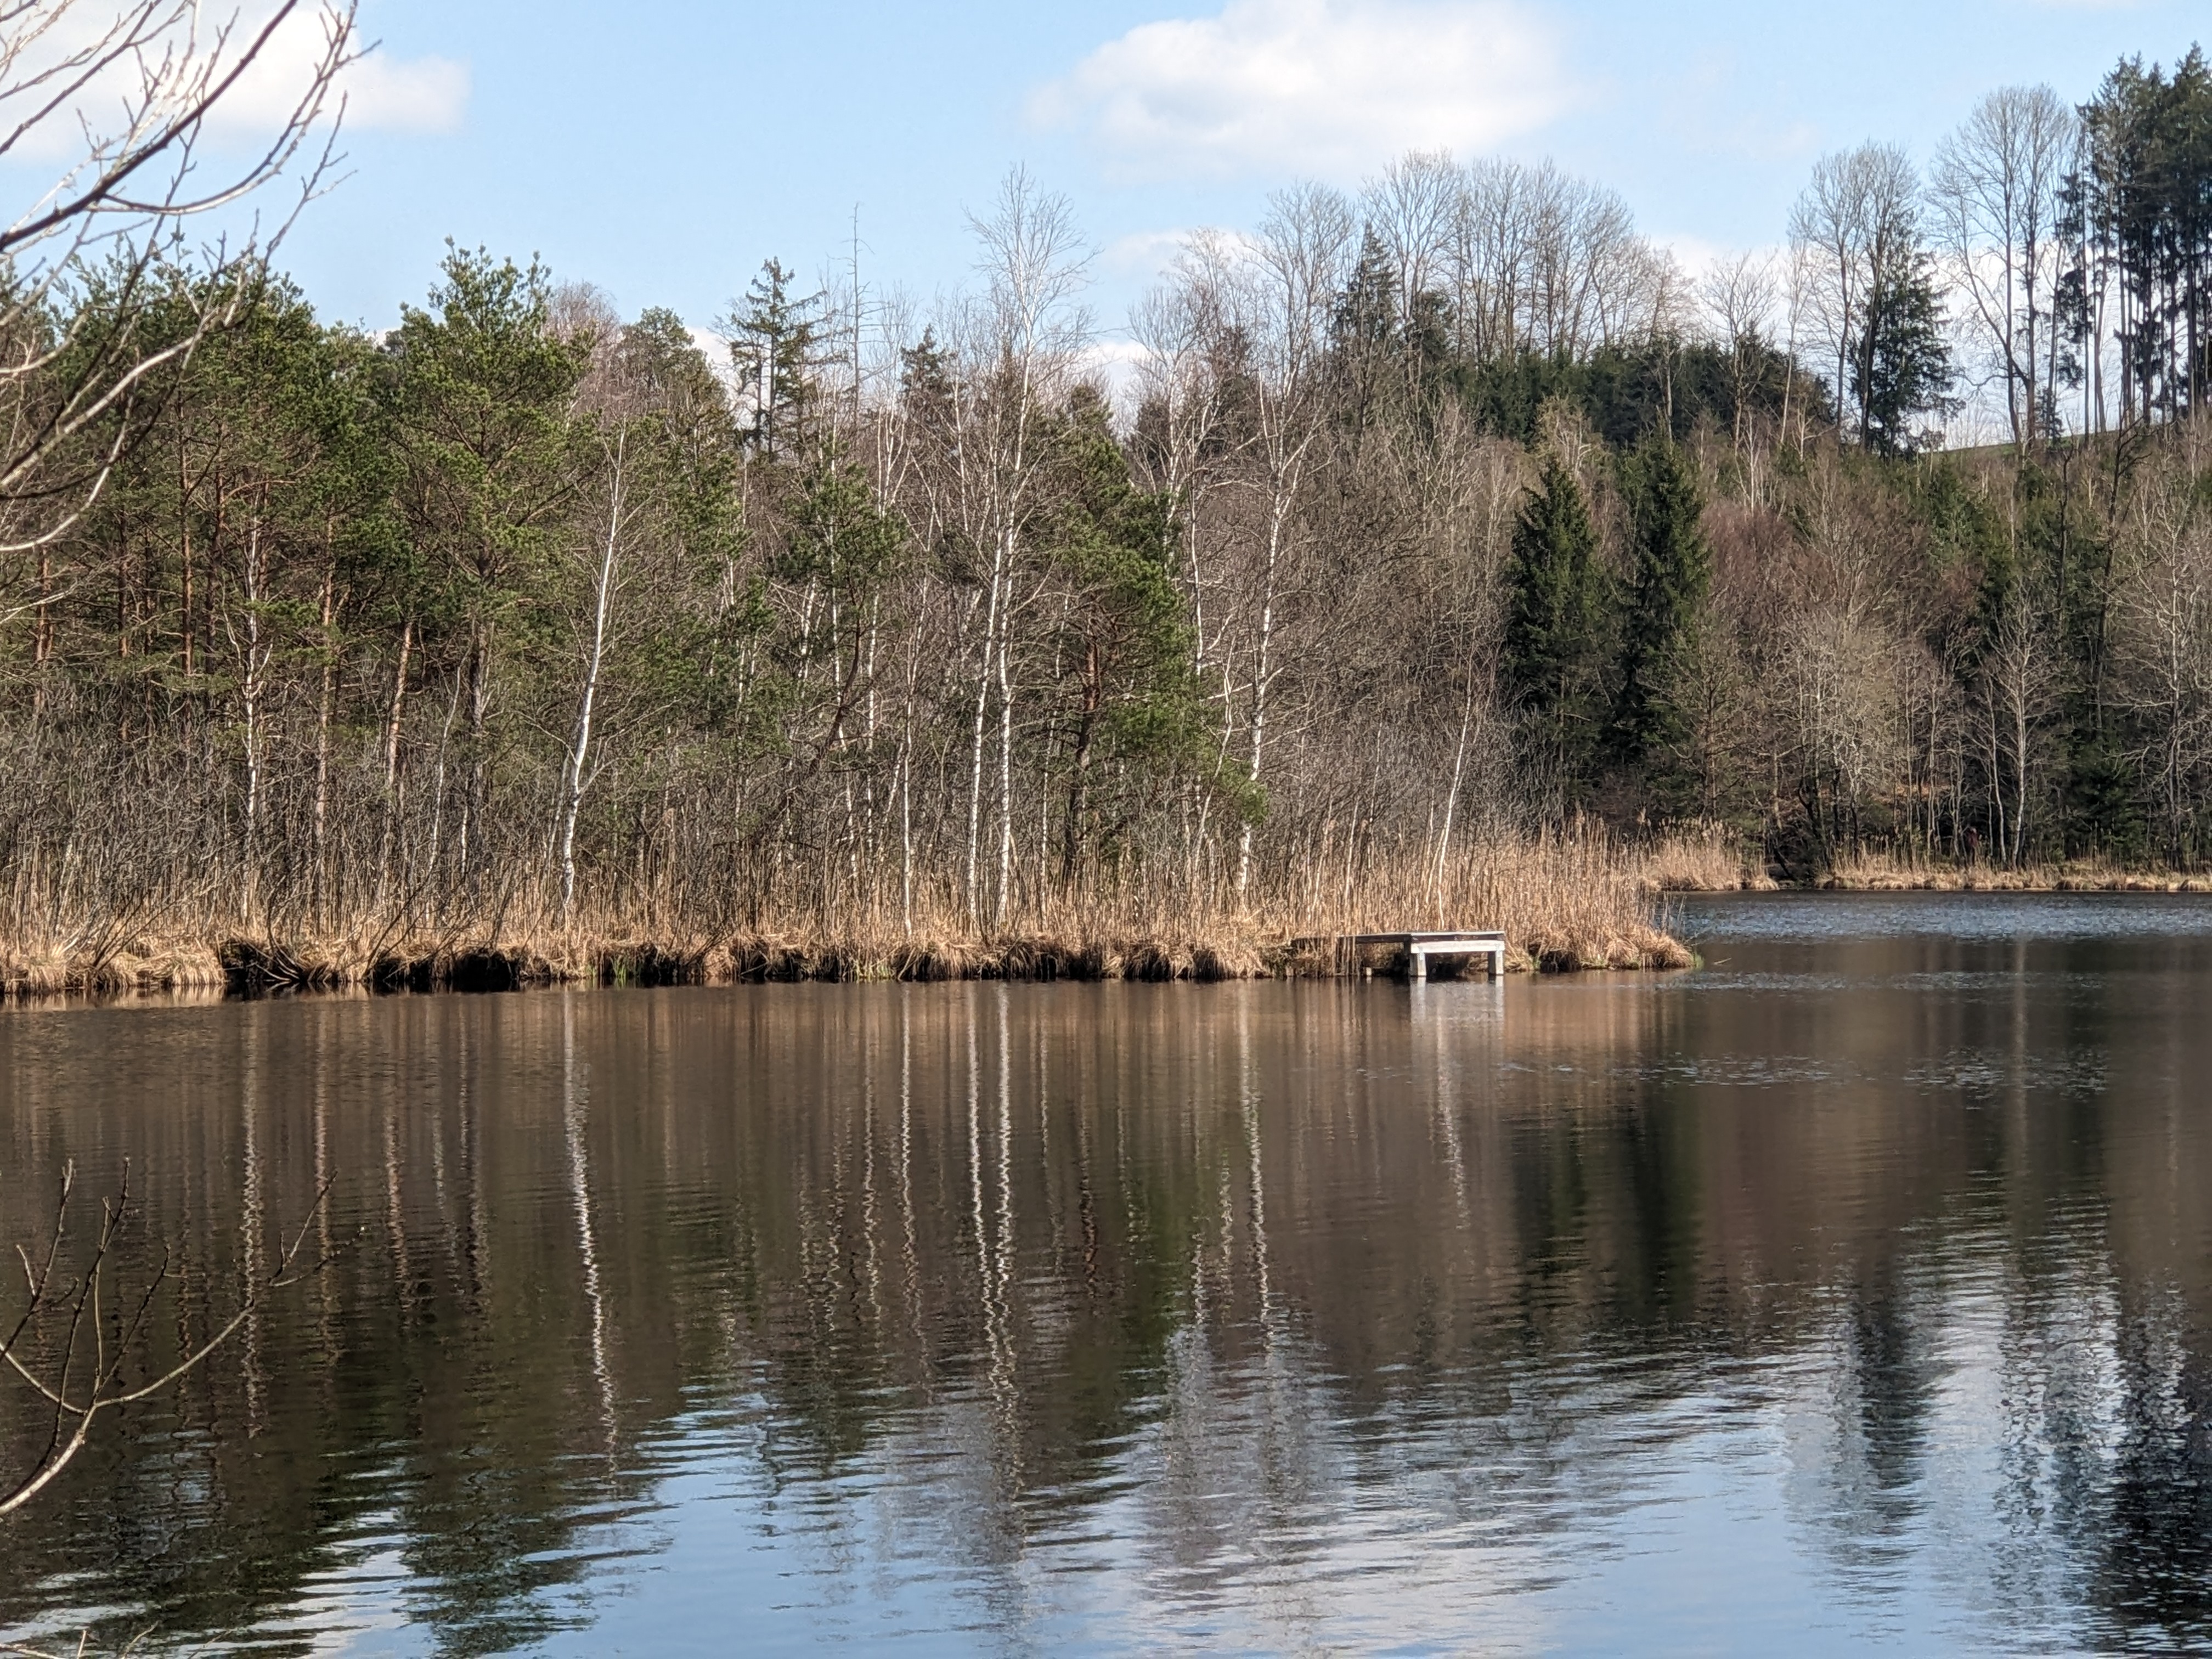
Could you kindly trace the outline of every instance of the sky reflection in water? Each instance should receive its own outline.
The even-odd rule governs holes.
[[[0,1017],[5,1242],[39,1230],[64,1158],[93,1191],[132,1159],[149,1226],[190,1268],[154,1346],[182,1340],[329,1174],[334,1268],[269,1312],[177,1401],[140,1413],[5,1539],[0,1630],[207,1634],[267,1651],[705,1653],[851,1641],[932,1651],[1204,1648],[1614,1651],[2066,1650],[2212,1642],[2211,1133],[2203,1103],[2212,906],[2185,901],[1807,896],[1697,902],[1684,911],[1711,967],[1694,975],[1427,986],[783,988],[20,1012]],[[8,1394],[0,1429],[20,1456],[40,1425]]]

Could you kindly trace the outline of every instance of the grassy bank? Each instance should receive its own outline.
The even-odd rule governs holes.
[[[1838,860],[1819,876],[1800,882],[1779,882],[1759,866],[1727,832],[1717,828],[1673,836],[1639,856],[1642,876],[1662,892],[1775,890],[1788,887],[1808,890],[2058,893],[2072,892],[2212,893],[2212,875],[2127,866],[2101,860],[2037,863],[2010,869],[1984,861],[1966,863],[1873,849]]]
[[[1944,863],[1917,863],[1893,857],[1869,855],[1840,863],[1814,884],[1824,890],[1865,891],[1930,890],[2040,893],[2093,892],[2180,893],[2212,891],[2212,877],[2124,867],[2095,861],[2004,868],[1984,864],[1965,866]]]
[[[19,902],[0,944],[0,996],[198,990],[252,994],[293,989],[494,989],[556,983],[716,984],[744,981],[960,979],[1202,981],[1328,974],[1329,957],[1298,941],[1359,932],[1462,927],[1503,929],[1513,971],[1683,968],[1692,957],[1664,927],[1660,890],[1705,855],[1695,847],[1632,848],[1594,831],[1480,843],[1435,864],[1327,864],[1256,873],[1241,902],[1227,880],[1192,895],[1187,883],[1068,897],[997,923],[972,921],[945,890],[842,916],[766,912],[730,928],[640,906],[580,905],[565,926],[544,894],[508,892],[484,915],[428,919],[397,913],[344,917],[320,926],[257,927],[210,906],[144,904],[126,915],[72,916],[52,905]]]

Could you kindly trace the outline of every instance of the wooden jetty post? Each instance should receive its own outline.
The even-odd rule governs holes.
[[[1443,956],[1484,956],[1492,979],[1502,978],[1505,969],[1506,939],[1502,931],[1451,930],[1341,935],[1339,940],[1340,959],[1356,962],[1362,947],[1390,945],[1403,951],[1408,977],[1418,983],[1427,980],[1430,957]]]

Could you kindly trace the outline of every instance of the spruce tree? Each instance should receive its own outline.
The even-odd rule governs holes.
[[[1538,741],[1558,750],[1573,769],[1581,770],[1592,756],[1598,712],[1597,691],[1605,616],[1603,574],[1596,560],[1596,537],[1585,500],[1572,471],[1555,453],[1547,458],[1536,486],[1524,500],[1513,536],[1503,654],[1509,694],[1528,717]]]
[[[750,404],[750,418],[744,434],[748,442],[772,459],[789,453],[799,441],[817,392],[812,378],[820,326],[820,294],[795,298],[791,292],[793,274],[771,258],[763,266],[730,319],[731,349],[743,397]]]
[[[1345,419],[1354,430],[1364,430],[1383,416],[1388,380],[1397,346],[1400,324],[1397,305],[1399,275],[1378,235],[1370,228],[1364,235],[1359,257],[1337,301],[1331,324],[1336,371],[1340,375]]]
[[[1869,298],[1863,349],[1853,367],[1851,390],[1861,408],[1863,440],[1868,447],[1889,456],[1911,454],[1931,436],[1915,426],[1919,416],[1942,414],[1953,406],[1948,396],[1954,378],[1944,333],[1942,306],[1931,260],[1923,251],[1905,250],[1877,273]]]
[[[1661,439],[1647,444],[1624,465],[1624,484],[1631,511],[1634,567],[1622,628],[1622,649],[1611,726],[1614,758],[1631,768],[1644,769],[1682,736],[1682,719],[1674,693],[1686,653],[1693,645],[1711,580],[1711,552],[1699,526],[1703,502],[1696,477],[1683,453]]]

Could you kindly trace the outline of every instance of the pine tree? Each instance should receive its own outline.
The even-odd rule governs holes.
[[[1624,484],[1630,505],[1635,566],[1622,628],[1622,651],[1612,723],[1612,746],[1617,759],[1632,768],[1644,769],[1681,735],[1681,713],[1673,695],[1687,652],[1693,647],[1711,581],[1712,556],[1700,526],[1702,502],[1697,479],[1682,451],[1663,440],[1648,444],[1624,464]]]
[[[1065,777],[1061,811],[1060,882],[1074,882],[1087,855],[1109,860],[1161,777],[1203,766],[1207,747],[1204,705],[1190,667],[1192,641],[1188,608],[1176,581],[1170,551],[1177,545],[1171,494],[1138,486],[1111,429],[1108,406],[1086,387],[1072,398],[1057,447],[1061,499],[1048,520],[1046,546],[1061,588],[1060,624],[1052,651],[1055,747]]]
[[[1598,712],[1598,669],[1602,659],[1605,601],[1603,573],[1596,560],[1596,535],[1581,489],[1571,468],[1556,453],[1547,458],[1539,481],[1522,504],[1512,540],[1504,655],[1509,695],[1528,715],[1539,742],[1559,751],[1577,771],[1590,759]]]

